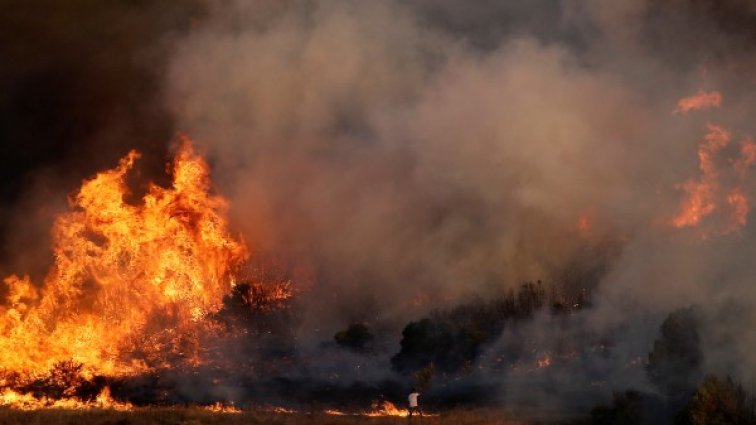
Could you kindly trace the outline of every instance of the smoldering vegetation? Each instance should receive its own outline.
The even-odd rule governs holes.
[[[747,418],[756,369],[753,359],[753,226],[749,223],[729,234],[669,228],[683,195],[679,185],[698,173],[697,145],[710,121],[721,123],[743,140],[753,135],[755,7],[744,1],[482,1],[473,5],[458,0],[365,2],[298,0],[218,2],[70,4],[60,19],[40,18],[45,31],[38,31],[33,6],[15,6],[3,31],[12,65],[4,74],[9,89],[1,104],[11,181],[33,174],[32,181],[6,183],[8,223],[23,223],[54,194],[71,190],[51,183],[60,175],[89,176],[91,157],[116,158],[131,146],[164,155],[169,134],[178,129],[192,136],[211,159],[216,190],[230,198],[234,225],[262,256],[281,258],[297,296],[274,309],[254,299],[255,280],[237,288],[213,320],[225,337],[205,342],[207,367],[169,371],[110,384],[115,395],[139,403],[238,402],[363,404],[381,397],[401,402],[410,386],[424,386],[423,402],[435,406],[491,404],[534,415],[561,416],[591,412],[591,423],[610,423],[623,415],[652,423],[707,408],[708,393],[726,394]],[[45,232],[7,225],[4,268],[41,269],[37,255],[15,249],[20,245],[45,247]],[[725,102],[719,109],[673,115],[677,100],[700,90],[720,90]],[[702,226],[717,230],[730,221],[728,210],[719,207]],[[750,200],[756,188],[751,177],[744,179],[744,193]],[[52,213],[41,212],[32,229],[44,228]]]

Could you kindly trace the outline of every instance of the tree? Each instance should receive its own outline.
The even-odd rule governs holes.
[[[648,364],[646,369],[650,380],[664,394],[672,400],[679,400],[687,398],[693,391],[701,376],[702,355],[698,330],[699,324],[698,316],[693,308],[687,308],[673,312],[665,319],[660,328],[660,336],[655,340],[653,348],[648,357]]]
[[[374,338],[368,327],[362,323],[354,323],[349,325],[347,329],[337,332],[334,336],[335,342],[339,345],[354,351],[364,351],[368,345]]]
[[[756,424],[756,399],[730,377],[723,379],[712,376],[707,376],[697,389],[692,399],[688,415],[691,425],[751,425]]]
[[[427,391],[431,387],[435,373],[435,367],[432,363],[424,368],[419,370],[414,374],[415,382],[416,382],[415,387],[420,391]]]
[[[587,422],[587,425],[634,425],[642,423],[643,403],[643,395],[636,391],[627,391],[623,393],[615,393],[612,406],[599,405],[591,410],[590,418]]]

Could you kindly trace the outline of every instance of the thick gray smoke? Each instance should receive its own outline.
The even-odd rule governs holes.
[[[709,371],[732,373],[750,385],[756,382],[753,331],[756,294],[752,289],[754,238],[752,225],[725,234],[731,212],[722,204],[696,229],[673,229],[669,224],[685,195],[679,184],[699,176],[697,148],[712,121],[732,131],[733,144],[716,156],[718,167],[737,157],[737,141],[756,132],[752,121],[755,9],[746,2],[720,2],[563,0],[466,2],[458,0],[365,2],[361,1],[215,1],[208,16],[180,43],[167,75],[167,100],[180,128],[194,139],[210,156],[219,190],[231,198],[233,220],[253,245],[314,269],[315,280],[307,290],[299,343],[312,347],[352,320],[396,328],[438,306],[452,305],[473,295],[488,296],[527,280],[556,281],[587,247],[608,241],[620,249],[600,283],[592,310],[561,328],[540,317],[524,328],[505,332],[497,346],[504,347],[515,339],[532,338],[544,347],[573,335],[614,333],[621,342],[610,355],[537,375],[505,374],[501,401],[513,405],[545,401],[564,404],[632,386],[647,387],[640,357],[646,356],[664,314],[695,303],[715,318],[734,303],[747,313],[711,324],[704,337],[705,362]],[[721,108],[673,114],[678,99],[703,90],[720,90],[725,98]],[[746,197],[755,195],[752,178],[743,182]]]
[[[458,381],[442,383],[448,393],[487,391],[486,399],[517,410],[548,405],[557,411],[588,408],[596,400],[630,387],[655,392],[642,367],[663,318],[677,308],[696,305],[705,317],[701,331],[705,371],[733,375],[749,386],[756,385],[754,262],[754,225],[737,223],[731,190],[737,187],[748,204],[756,197],[753,170],[734,167],[748,157],[738,150],[754,134],[756,7],[746,0],[565,0],[505,1],[419,0],[359,1],[323,0],[228,0],[174,5],[183,17],[157,7],[133,12],[111,36],[115,45],[126,39],[129,55],[68,60],[85,68],[118,70],[101,82],[103,95],[83,102],[82,111],[113,103],[114,114],[94,115],[85,146],[114,139],[99,149],[115,158],[124,153],[123,126],[163,137],[175,126],[190,136],[209,155],[217,191],[230,198],[232,221],[258,253],[278,258],[309,276],[299,289],[294,340],[299,359],[310,359],[285,372],[292,382],[410,382],[392,371],[389,358],[398,351],[402,327],[438,308],[452,307],[474,298],[493,299],[525,281],[563,283],[581,269],[601,270],[601,279],[592,291],[592,306],[573,315],[557,316],[540,311],[531,320],[506,328]],[[716,207],[695,226],[677,229],[671,223],[686,195],[684,183],[701,181],[699,146],[713,124],[729,130],[731,142],[711,155],[717,181]],[[33,222],[48,222],[55,212],[44,193],[18,202],[15,209],[50,208],[22,215],[28,235],[3,235],[11,247],[44,238]],[[378,337],[368,355],[323,343],[351,322],[367,322]],[[722,107],[674,113],[679,99],[702,91],[721,91]],[[212,397],[243,398],[245,388],[231,385]],[[22,268],[42,268],[36,256],[13,255]],[[162,152],[164,147],[139,139],[143,150]],[[78,47],[90,45],[88,35],[76,31]],[[151,107],[139,114],[132,112],[145,97]],[[149,21],[156,27],[141,34],[133,29]],[[62,27],[78,28],[74,17]],[[62,116],[54,104],[50,115]]]

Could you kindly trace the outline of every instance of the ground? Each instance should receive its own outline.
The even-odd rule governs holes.
[[[443,424],[476,425],[530,425],[534,423],[509,419],[501,412],[486,410],[460,410],[450,411],[438,416],[418,418],[390,417],[333,416],[320,413],[314,414],[282,414],[265,412],[215,413],[195,408],[144,408],[126,412],[103,410],[76,411],[72,410],[54,410],[22,411],[0,408],[0,425],[179,425],[304,425],[408,425],[439,425]]]

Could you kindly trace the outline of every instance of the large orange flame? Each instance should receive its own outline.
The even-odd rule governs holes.
[[[723,167],[724,161],[720,160],[718,166],[717,157],[723,153],[732,140],[730,132],[720,125],[708,124],[708,131],[698,149],[699,168],[701,174],[699,178],[692,178],[677,186],[684,191],[685,196],[680,205],[679,212],[670,220],[670,224],[675,228],[698,227],[703,220],[721,207],[725,208],[728,222],[716,231],[720,234],[729,234],[747,225],[751,202],[744,188],[748,171],[752,165],[756,163],[756,142],[746,137],[740,142],[739,158],[727,158],[732,166]],[[705,92],[701,91],[697,94],[680,100],[676,112],[686,112],[690,110],[721,106],[722,96],[717,92]],[[706,229],[699,234],[705,239],[710,234]],[[721,187],[728,180],[731,186],[725,190]]]
[[[712,213],[716,208],[716,193],[718,189],[718,173],[714,159],[715,154],[730,143],[730,134],[725,129],[709,123],[709,130],[699,148],[698,154],[701,173],[700,179],[690,179],[680,186],[686,194],[685,199],[682,204],[680,213],[671,220],[674,227],[685,227],[697,225],[702,218]]]
[[[70,201],[71,210],[57,218],[52,232],[54,263],[41,286],[34,285],[28,277],[8,276],[4,281],[8,288],[6,302],[0,309],[0,368],[7,373],[31,377],[43,375],[59,362],[70,361],[82,364],[82,376],[103,375],[118,376],[141,372],[156,367],[171,367],[171,361],[197,361],[199,348],[196,336],[203,317],[220,309],[223,297],[235,283],[239,268],[249,255],[244,243],[229,233],[226,218],[227,201],[211,194],[208,167],[205,161],[195,153],[189,141],[184,139],[172,165],[173,186],[165,188],[152,185],[140,202],[131,205],[125,199],[129,192],[125,177],[140,155],[134,151],[125,156],[116,168],[102,172],[84,183]]]

